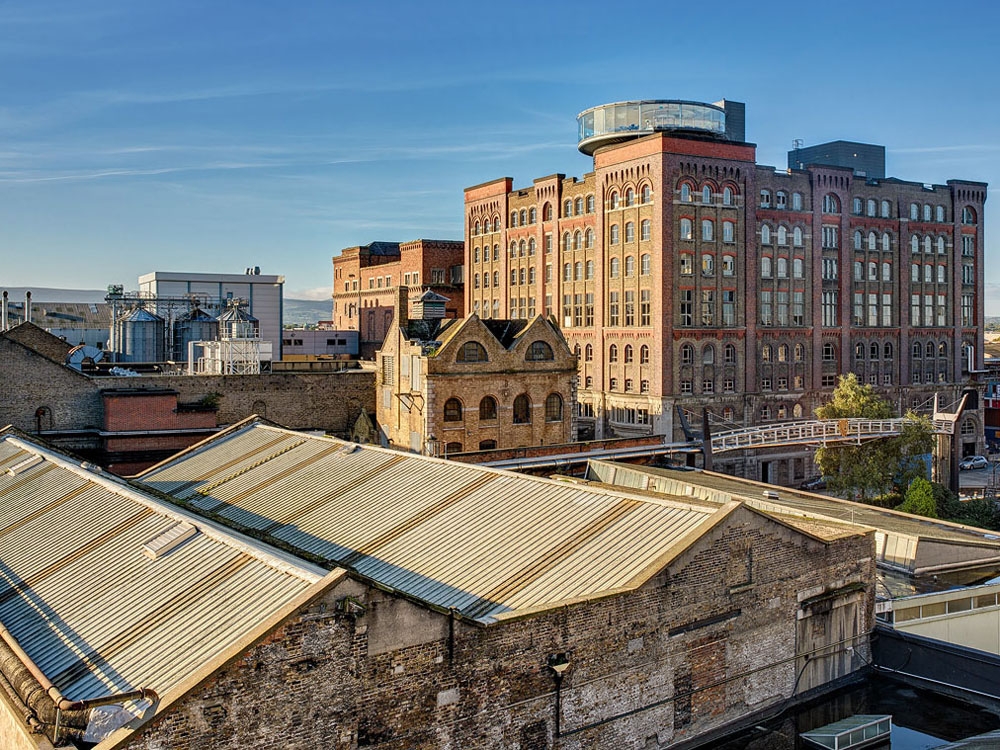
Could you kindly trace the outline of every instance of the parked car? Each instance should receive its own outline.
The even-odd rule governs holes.
[[[826,480],[822,477],[817,477],[804,482],[800,485],[800,489],[809,490],[821,490],[826,489]]]
[[[959,465],[960,470],[966,470],[979,469],[987,467],[990,464],[984,456],[976,455],[964,458]]]

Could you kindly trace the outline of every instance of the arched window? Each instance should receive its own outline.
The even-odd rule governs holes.
[[[877,251],[877,238],[875,232],[869,232],[867,239],[868,251]]]
[[[556,393],[552,393],[547,396],[545,403],[545,418],[546,422],[558,422],[563,420],[563,401],[561,396]]]
[[[635,260],[634,256],[630,255],[625,258],[625,277],[631,277],[635,275]]]
[[[882,270],[882,281],[887,282],[891,281],[891,264],[887,262],[883,262],[881,266]]]
[[[776,274],[778,278],[788,278],[788,263],[787,258],[779,257],[776,263]]]
[[[944,265],[937,265],[937,283],[946,283],[946,270]]]
[[[840,214],[840,202],[838,197],[833,194],[826,194],[823,199],[823,213],[834,214]]]
[[[583,266],[582,261],[577,261],[574,265],[574,280],[583,280]]]
[[[619,195],[617,191],[612,191],[609,196],[609,207],[613,210],[619,208]]]
[[[764,245],[771,245],[771,228],[766,224],[761,225],[761,243]]]
[[[591,344],[587,344],[585,348],[585,361],[593,361],[593,347]]]
[[[795,362],[800,362],[804,361],[804,346],[800,343],[795,345],[794,350],[794,358]]]
[[[777,244],[782,246],[787,245],[787,229],[783,226],[779,226],[777,230]]]
[[[526,356],[526,361],[549,361],[554,359],[554,354],[550,345],[546,341],[537,340],[531,343]]]
[[[474,227],[474,233],[473,231],[474,236],[478,236],[480,233],[480,222],[476,220]]]
[[[586,269],[586,279],[594,279],[594,260],[588,260],[585,267]]]
[[[870,346],[869,358],[874,360],[879,358],[879,348],[878,344],[873,342]]]
[[[528,242],[528,256],[535,256],[536,247],[536,243],[534,238],[530,238]]]
[[[768,256],[762,256],[761,261],[761,276],[764,278],[772,278],[772,259]]]
[[[735,346],[731,344],[727,344],[724,349],[724,360],[725,364],[736,364],[736,350]]]
[[[858,343],[855,348],[855,359],[860,360],[864,358],[866,349],[865,345],[862,343]]]
[[[529,223],[534,225],[537,221],[537,211],[535,207],[531,207],[529,210]]]
[[[651,202],[651,187],[648,183],[642,186],[641,193],[641,203],[646,204]]]
[[[937,238],[937,250],[938,254],[945,254],[946,250],[945,245],[945,237],[941,236]]]
[[[586,213],[593,213],[595,209],[595,200],[593,195],[588,195],[586,198]]]
[[[923,241],[923,245],[924,253],[929,254],[933,252],[932,238],[929,235],[924,237]]]
[[[733,192],[730,187],[726,186],[723,190],[722,197],[722,203],[727,206],[732,205],[733,201]]]
[[[702,363],[705,365],[714,365],[715,361],[715,351],[713,345],[706,345],[703,350]]]
[[[542,213],[543,217],[543,221],[548,221],[552,220],[552,215],[553,211],[551,203],[544,203]]]
[[[626,345],[624,349],[624,363],[629,364],[633,362],[633,358],[634,352],[632,345]]]
[[[475,341],[469,341],[464,343],[458,353],[457,362],[484,362],[488,361],[488,356],[486,351],[482,345]]]
[[[787,344],[782,344],[778,346],[778,362],[787,362],[788,360],[789,348]]]
[[[445,450],[445,455],[457,453],[460,453],[464,450],[462,442],[450,442],[446,443]]]
[[[635,241],[634,222],[629,221],[625,225],[625,241],[630,243]]]
[[[497,420],[497,400],[491,396],[486,396],[481,399],[479,407],[479,420],[484,421]]]
[[[651,271],[651,254],[642,254],[640,261],[640,274],[644,276],[650,275]]]
[[[852,203],[852,212],[856,215],[861,215],[863,212],[863,203],[861,197],[854,197]]]
[[[618,278],[620,274],[620,262],[618,258],[612,258],[610,262],[610,278]]]
[[[793,418],[798,419],[802,417],[803,411],[801,404],[795,403],[793,407]]]
[[[474,288],[479,290],[480,286],[480,275],[481,274],[477,273],[474,276]]]
[[[617,363],[618,359],[618,348],[616,344],[611,344],[609,348],[609,352],[608,359],[609,363]]]
[[[456,398],[450,398],[445,402],[444,409],[444,422],[459,422],[463,420],[463,409],[461,401]]]
[[[773,351],[771,345],[767,344],[762,346],[761,353],[761,358],[763,362],[771,362],[772,360]]]
[[[803,238],[802,229],[799,227],[795,227],[793,230],[793,245],[800,248],[803,244]]]
[[[582,244],[582,233],[578,230],[573,233],[573,249],[576,250],[581,248]]]
[[[531,420],[531,406],[529,398],[526,394],[520,394],[514,399],[513,406],[513,424],[529,424]]]
[[[686,364],[688,365],[693,364],[693,358],[694,352],[693,347],[689,344],[683,344],[680,349],[680,359],[682,364]]]
[[[518,216],[517,211],[512,211],[510,215],[510,227],[517,227]]]
[[[712,203],[712,192],[711,187],[706,185],[702,190],[702,202],[706,204]]]
[[[494,287],[498,287],[500,286],[499,281],[499,271],[494,271],[493,274],[493,285]]]
[[[592,248],[594,244],[594,232],[592,228],[587,228],[584,237],[584,242],[585,248]]]
[[[787,205],[787,194],[783,191],[777,191],[775,195],[775,202],[776,208],[781,209],[786,209]]]
[[[976,213],[974,209],[968,206],[967,206],[962,209],[962,224],[968,225],[972,225],[976,224]]]
[[[649,363],[649,347],[646,345],[642,345],[640,348],[640,359],[639,364],[644,365]]]
[[[582,215],[584,212],[584,200],[582,197],[578,197],[575,201],[575,213],[578,215]]]
[[[794,192],[792,195],[792,206],[793,210],[800,211],[802,210],[804,205],[802,193]]]
[[[925,349],[925,357],[929,358],[933,358],[935,354],[935,347],[933,342],[927,342]]]
[[[804,277],[804,263],[803,259],[799,258],[793,258],[793,278],[800,279]]]
[[[630,186],[625,192],[624,197],[624,201],[626,206],[630,207],[634,205],[635,201],[635,192]]]
[[[915,342],[912,347],[912,358],[922,358],[923,347],[919,342]]]
[[[494,218],[493,225],[493,231],[496,232],[500,232],[500,219],[498,216]]]
[[[911,244],[911,253],[919,253],[919,236],[913,235],[910,242]]]
[[[932,218],[932,207],[928,204],[924,204],[923,209],[923,221],[930,222]]]
[[[680,189],[680,200],[683,202],[691,202],[691,189],[689,183],[682,183]]]
[[[610,244],[614,245],[619,243],[620,239],[620,229],[618,224],[612,224],[610,228]]]
[[[888,360],[893,358],[893,345],[890,341],[884,344],[883,351],[883,358]]]
[[[702,241],[712,241],[714,238],[714,225],[712,221],[706,219],[701,222],[702,232]]]
[[[862,234],[860,230],[856,230],[853,234],[853,248],[859,251],[863,249],[863,239]]]
[[[889,233],[883,233],[881,240],[881,248],[883,252],[889,252],[891,249],[891,239]]]
[[[885,200],[882,200],[880,206],[880,214],[882,218],[890,218],[891,210],[889,201]]]
[[[563,206],[563,216],[566,217],[572,216],[573,208],[573,203],[571,199],[565,199]]]
[[[866,205],[867,210],[866,212],[869,217],[873,217],[876,216],[876,201],[873,199],[868,199]]]
[[[938,344],[938,358],[947,358],[948,354],[948,345],[945,341]]]
[[[689,240],[693,239],[693,231],[691,218],[681,218],[679,224],[680,238],[684,240]]]

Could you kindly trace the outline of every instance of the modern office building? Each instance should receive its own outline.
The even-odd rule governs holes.
[[[397,287],[426,288],[447,299],[445,314],[448,319],[464,317],[464,242],[458,241],[420,239],[404,243],[375,242],[342,250],[340,255],[333,257],[333,325],[338,331],[359,331],[359,353],[362,358],[371,359],[383,342],[392,320]]]
[[[603,105],[579,114],[579,150],[593,157],[593,171],[576,178],[554,173],[517,189],[509,176],[466,189],[467,309],[485,318],[529,318],[537,313],[557,316],[567,340],[579,355],[580,436],[626,436],[651,433],[683,438],[677,407],[697,417],[708,407],[716,430],[810,416],[835,386],[838,375],[854,371],[863,382],[875,384],[902,409],[929,406],[936,392],[948,403],[983,365],[983,183],[949,179],[946,185],[858,176],[854,167],[812,163],[782,172],[756,163],[755,144],[744,142],[742,104],[645,101]],[[766,456],[720,456],[715,467],[771,482],[793,482],[809,471],[809,452],[791,450]],[[961,424],[963,452],[981,448],[982,419],[972,411]]]
[[[788,152],[787,168],[802,170],[808,165],[839,166],[853,169],[856,177],[872,179],[883,179],[885,175],[885,146],[839,140],[809,147],[799,146]]]

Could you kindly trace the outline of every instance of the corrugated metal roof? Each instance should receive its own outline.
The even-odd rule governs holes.
[[[69,700],[84,700],[146,687],[162,694],[241,638],[320,579],[324,571],[222,529],[217,525],[147,496],[116,479],[90,472],[13,434],[0,435],[0,621],[37,666]],[[196,527],[196,534],[151,560],[142,547],[185,520]],[[13,475],[9,470],[35,454],[45,459]]]
[[[640,585],[732,506],[723,508],[648,497],[517,474],[296,433],[258,422],[236,429],[143,474],[136,483],[173,496],[236,527],[251,530],[288,549],[331,566],[346,567],[415,598],[483,620]]]

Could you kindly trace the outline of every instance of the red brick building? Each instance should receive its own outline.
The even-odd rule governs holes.
[[[675,411],[711,409],[716,430],[808,417],[829,395],[839,375],[854,371],[862,382],[875,384],[901,409],[927,407],[937,391],[946,403],[957,398],[983,361],[983,183],[953,180],[942,186],[864,175],[850,167],[807,164],[783,172],[755,163],[756,145],[745,142],[742,103],[622,102],[581,113],[579,150],[593,156],[594,171],[575,179],[559,174],[538,178],[528,187],[515,188],[511,177],[487,182],[465,190],[469,311],[490,319],[556,315],[566,338],[579,355],[579,422],[581,437],[631,436],[652,433],[684,439]],[[811,459],[805,450],[765,456],[721,459],[719,468],[771,482],[790,482],[805,477]],[[971,412],[963,425],[963,452],[978,452],[982,439],[981,412]]]
[[[445,315],[449,318],[460,318],[465,315],[464,282],[464,243],[459,241],[417,239],[406,243],[374,242],[367,245],[347,248],[333,258],[333,323],[337,330],[359,330],[359,350],[361,358],[372,358],[384,339],[391,323],[396,286],[403,285],[413,288],[427,288],[449,299]]]

